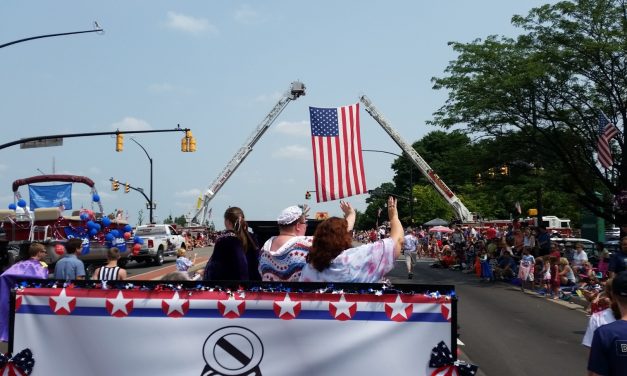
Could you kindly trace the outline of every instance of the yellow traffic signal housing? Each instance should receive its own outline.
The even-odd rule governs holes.
[[[528,210],[528,216],[537,216],[538,214],[538,210],[535,208],[531,208],[529,209]]]
[[[505,165],[501,167],[500,172],[501,170],[501,175],[509,175],[509,167],[506,165]]]
[[[196,150],[196,141],[194,137],[192,136],[189,140],[189,144],[188,151],[191,152],[195,152]],[[191,132],[190,133],[191,135]]]
[[[112,190],[115,191],[119,190],[119,182],[116,180],[115,179],[112,183]]]
[[[188,152],[189,147],[188,146],[188,141],[187,137],[183,137],[181,141],[181,151],[184,152]]]
[[[116,152],[122,152],[123,150],[124,142],[124,138],[123,134],[117,134],[116,137]]]
[[[125,185],[125,193],[129,193],[130,191],[130,186],[127,182]]]

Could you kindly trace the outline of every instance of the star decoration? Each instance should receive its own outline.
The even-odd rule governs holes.
[[[406,321],[410,316],[413,310],[413,304],[404,303],[398,294],[396,300],[392,303],[385,303],[385,311],[389,318],[395,321]]]
[[[330,312],[333,317],[341,321],[350,320],[356,311],[356,303],[352,302],[347,302],[343,293],[338,302],[330,302]]]
[[[131,312],[133,308],[133,299],[125,299],[122,291],[119,291],[115,299],[106,299],[106,307],[111,315],[118,318],[128,316]]]
[[[301,308],[301,304],[299,301],[295,301],[291,300],[288,293],[286,293],[284,300],[279,300],[275,301],[273,306],[275,314],[280,318],[286,320],[290,320],[295,318],[300,312]]]
[[[180,299],[178,292],[175,292],[171,299],[166,299],[162,300],[162,309],[167,316],[172,317],[176,317],[176,318],[184,316],[188,312],[189,308],[189,299]]]
[[[76,297],[70,297],[66,295],[66,290],[67,289],[63,288],[58,296],[51,296],[49,299],[49,304],[54,313],[60,315],[67,315],[71,313],[74,309],[76,305]]]
[[[223,316],[230,319],[240,317],[244,310],[245,302],[236,300],[234,296],[230,296],[227,300],[222,300],[218,301],[218,309]],[[239,310],[241,306],[241,311]]]

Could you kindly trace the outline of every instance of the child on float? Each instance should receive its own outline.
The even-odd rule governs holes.
[[[521,283],[521,291],[524,292],[526,284],[530,284],[532,290],[534,286],[534,278],[535,260],[534,256],[530,254],[530,249],[527,247],[523,247],[521,259],[519,264],[518,277]]]

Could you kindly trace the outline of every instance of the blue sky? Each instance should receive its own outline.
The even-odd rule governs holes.
[[[155,216],[158,220],[191,212],[199,195],[206,190],[295,79],[307,85],[307,95],[289,104],[251,153],[211,202],[214,223],[221,229],[224,210],[230,206],[241,206],[248,219],[274,219],[283,207],[305,202],[305,191],[315,189],[307,106],[334,107],[354,103],[365,93],[410,144],[436,128],[424,124],[446,99],[446,93],[432,90],[431,77],[441,75],[454,54],[447,41],[468,41],[494,34],[513,36],[519,32],[509,24],[512,15],[521,14],[548,1],[458,0],[422,1],[277,1],[251,2],[229,1],[65,1],[45,2],[6,0],[0,3],[0,44],[37,35],[90,29],[97,20],[106,33],[57,37],[26,42],[0,49],[0,144],[26,137],[59,134],[129,130],[191,128],[198,143],[197,153],[180,153],[181,132],[134,135],[153,157]],[[126,136],[124,151],[116,154],[114,137],[67,138],[61,147],[30,149],[9,148],[0,150],[0,207],[13,202],[11,183],[17,179],[52,172],[85,175],[95,180],[106,214],[118,207],[128,211],[129,221],[135,225],[140,208],[148,218],[144,199],[137,193],[111,192],[109,177],[149,190],[149,162],[141,149]],[[361,123],[363,148],[400,153],[400,149],[362,108]],[[392,179],[393,155],[363,152],[369,190]],[[74,186],[73,205],[90,207],[91,201],[86,186]],[[340,215],[339,202],[321,203],[307,202],[314,210]],[[359,210],[365,210],[366,194],[347,199]]]

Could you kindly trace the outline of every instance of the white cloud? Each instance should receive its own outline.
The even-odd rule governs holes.
[[[311,153],[309,149],[300,145],[289,145],[279,149],[272,153],[273,158],[279,158],[300,159],[307,160],[311,159]]]
[[[181,191],[176,192],[173,194],[177,197],[197,197],[201,195],[202,193],[201,189],[193,188],[192,189]]]
[[[140,130],[148,130],[152,129],[151,125],[147,122],[145,120],[139,119],[132,117],[125,117],[122,121],[111,124],[111,128],[116,129],[129,131]]]
[[[169,92],[174,90],[174,88],[171,84],[165,83],[157,83],[149,85],[148,89],[150,92],[157,93],[162,93]]]
[[[283,121],[278,123],[274,129],[276,132],[288,135],[295,136],[307,136],[311,135],[310,128],[310,122],[306,120],[301,120],[303,121],[293,122]]]
[[[268,102],[270,101],[275,102],[279,100],[282,96],[283,95],[279,92],[275,92],[271,94],[263,94],[258,96],[253,100],[256,102]]]
[[[237,22],[244,24],[252,24],[256,23],[260,21],[260,16],[257,11],[255,11],[250,5],[244,4],[237,9],[235,13],[234,18]]]
[[[168,20],[166,24],[169,28],[177,30],[194,34],[208,33],[217,35],[218,31],[217,27],[210,23],[207,19],[201,18],[196,18],[182,14],[169,11],[167,15]]]

